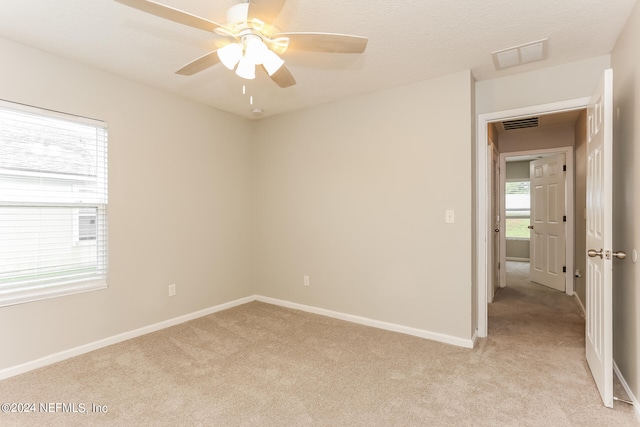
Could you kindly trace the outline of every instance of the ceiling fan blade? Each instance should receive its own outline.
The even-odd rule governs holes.
[[[361,53],[365,51],[368,41],[366,37],[350,35],[328,33],[306,32],[292,32],[288,33],[280,33],[273,36],[274,38],[285,37],[290,39],[289,49],[316,52],[343,53]]]
[[[131,7],[151,14],[172,21],[195,28],[201,29],[210,32],[219,27],[226,28],[222,25],[177,9],[148,0],[114,0]]]
[[[205,69],[213,66],[219,63],[220,61],[216,51],[207,54],[186,65],[175,73],[178,74],[188,76],[192,75]]]
[[[257,18],[267,23],[273,23],[282,9],[286,0],[249,0],[248,15],[251,18]]]
[[[285,65],[282,65],[279,70],[269,77],[276,83],[276,84],[282,88],[286,88],[292,86],[296,84],[296,82],[293,76]]]

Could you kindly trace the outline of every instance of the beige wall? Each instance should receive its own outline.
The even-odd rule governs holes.
[[[510,259],[519,261],[524,260],[528,260],[530,257],[530,242],[527,238],[527,240],[508,238],[506,240],[506,257],[508,261]]]
[[[637,4],[614,48],[612,59],[614,74],[614,219],[613,250],[624,250],[631,255],[632,251],[640,249],[640,226],[638,222],[640,215],[640,41],[640,4]],[[635,263],[630,258],[623,261],[614,261],[613,279],[614,315],[614,358],[624,377],[629,384],[636,398],[640,398],[640,279],[639,264]]]
[[[468,339],[472,336],[475,321],[472,317],[473,294],[472,283],[472,186],[472,79],[468,71],[441,78],[334,103],[260,121],[255,128],[261,139],[256,145],[256,184],[257,264],[255,280],[260,294],[295,302]],[[445,224],[445,209],[455,209],[455,224]],[[303,275],[310,275],[311,287],[303,286]]]
[[[500,153],[509,153],[521,151],[539,150],[560,147],[573,146],[575,139],[575,130],[573,126],[569,125],[567,126],[560,126],[545,128],[537,128],[525,129],[503,133],[500,137]]]
[[[476,85],[476,110],[478,114],[489,113],[582,98],[590,95],[593,89],[597,84],[604,70],[610,67],[610,55],[605,55],[585,60],[573,62],[543,69],[517,74],[495,79],[478,81]]]
[[[250,122],[141,85],[1,39],[2,65],[0,72],[0,93],[3,99],[105,120],[109,125],[109,289],[0,308],[0,369],[12,366],[137,328],[250,295],[252,291],[248,267],[250,244]],[[167,297],[167,285],[177,283],[177,296]]]
[[[506,173],[505,177],[507,181],[512,180],[521,180],[528,181],[530,178],[530,161],[515,161],[511,162],[506,162]]]

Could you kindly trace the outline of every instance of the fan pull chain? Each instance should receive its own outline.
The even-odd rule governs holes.
[[[246,84],[242,84],[242,94],[245,95],[249,95],[249,102],[250,106],[254,106],[254,98],[252,92],[252,82],[249,83],[250,85],[248,89]],[[251,112],[257,115],[263,114],[262,113],[262,109],[258,108],[253,108],[252,107]]]
[[[249,91],[247,91],[247,88],[245,84],[243,84],[242,89],[242,91],[243,95],[247,95],[247,92],[249,92],[249,104],[252,105],[254,104],[253,96],[252,93],[252,83],[250,83],[251,85],[249,88]]]

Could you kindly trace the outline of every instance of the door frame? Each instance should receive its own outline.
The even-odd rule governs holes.
[[[499,190],[502,185],[503,176],[506,171],[502,166],[500,155],[497,147],[493,146],[490,159],[491,165],[491,182],[492,187],[491,194],[491,213],[492,229],[494,223],[498,230],[503,230],[502,224],[504,208],[503,209],[504,201],[504,191]],[[495,281],[497,276],[497,286],[500,287],[501,280],[500,276],[504,270],[505,266],[501,259],[501,254],[504,249],[501,237],[502,233],[498,233],[497,240],[495,237],[495,230],[492,236],[492,245],[497,246],[498,253],[496,258],[496,249],[494,246],[490,254],[490,258],[487,262],[493,266],[493,272],[492,281],[488,287],[488,302],[492,303],[497,289]],[[498,189],[498,193],[495,197],[493,193],[495,191],[493,180],[496,174],[498,178],[495,185]],[[495,198],[497,201],[497,206],[493,206]],[[495,216],[499,217],[496,225],[495,223]]]
[[[574,146],[553,147],[553,148],[521,151],[505,152],[500,152],[500,167],[506,172],[506,158],[509,157],[525,155],[536,155],[540,154],[544,155],[561,154],[565,155],[566,172],[565,177],[565,213],[567,218],[565,228],[565,264],[566,268],[565,285],[565,293],[569,296],[573,296],[574,292],[574,240],[575,208],[574,187],[575,183],[574,168]],[[506,173],[501,176],[500,190],[501,192],[501,205],[500,230],[506,230],[505,223],[505,198],[504,193],[506,178]],[[500,238],[500,259],[501,265],[506,266],[506,233],[501,233]],[[500,273],[500,287],[506,286],[506,268],[503,268]]]
[[[489,263],[491,257],[487,256],[491,248],[491,216],[489,211],[491,192],[491,158],[488,153],[488,123],[498,121],[516,119],[539,114],[546,114],[587,108],[589,101],[589,97],[575,99],[508,110],[479,114],[476,126],[476,199],[475,207],[476,211],[476,239],[475,243],[476,279],[476,289],[477,337],[486,337],[488,333],[488,287],[493,276],[493,265]]]

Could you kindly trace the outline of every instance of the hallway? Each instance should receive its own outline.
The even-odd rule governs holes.
[[[576,299],[563,293],[529,281],[529,263],[509,261],[506,263],[507,273],[507,286],[498,290],[493,302],[489,307],[489,335],[505,332],[511,334],[520,334],[526,337],[533,344],[539,340],[541,344],[547,345],[553,343],[567,347],[584,350],[584,314]]]
[[[589,390],[580,390],[594,395],[600,405],[600,398],[585,358],[585,317],[577,298],[530,281],[529,276],[529,263],[523,262],[508,261],[506,266],[507,272],[507,286],[498,290],[493,303],[489,307],[489,331],[490,337],[502,339],[508,337],[517,339],[510,341],[515,358],[532,358],[540,368],[547,365],[541,372],[557,364],[564,365],[565,369],[554,366],[555,372],[551,375],[557,383],[574,384],[580,383]],[[634,418],[632,406],[616,401],[612,412],[618,415],[627,414]],[[629,398],[614,373],[614,396],[623,399]],[[567,389],[564,393],[569,397],[578,390]]]

